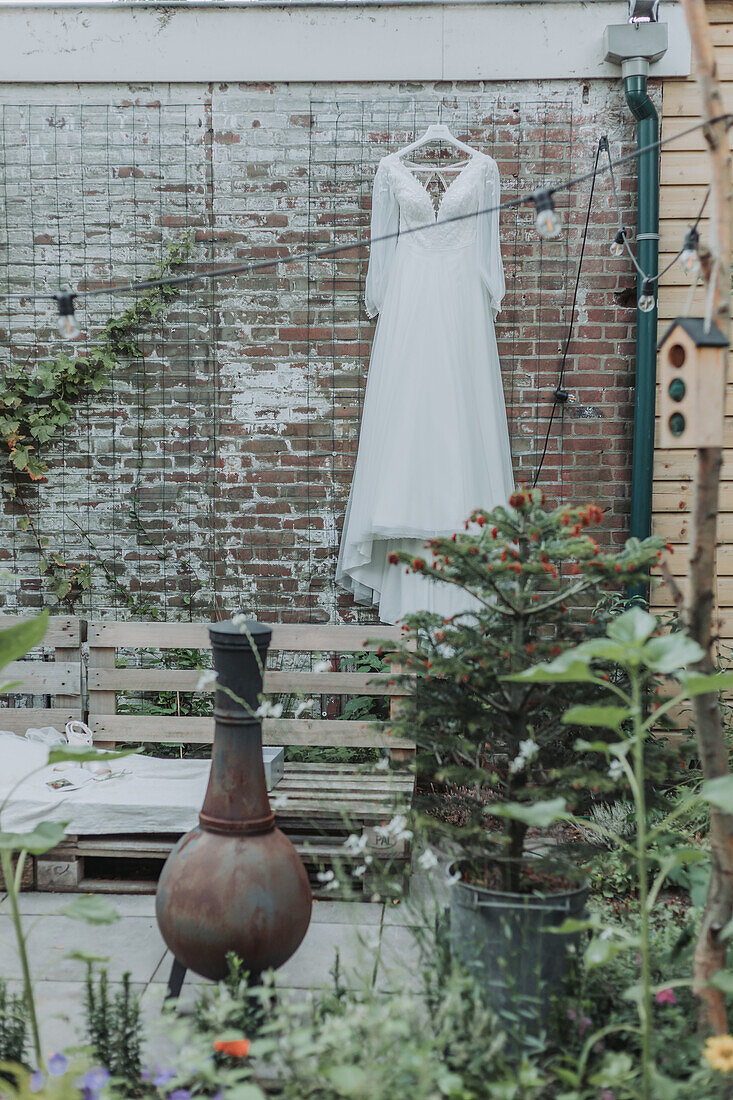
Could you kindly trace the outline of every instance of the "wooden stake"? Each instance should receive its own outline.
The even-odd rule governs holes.
[[[730,282],[732,193],[731,188],[731,160],[727,141],[728,120],[719,118],[725,110],[718,80],[715,53],[703,0],[682,0],[692,44],[693,63],[701,100],[701,116],[706,122],[704,133],[710,154],[711,176],[711,210],[710,241],[712,256],[708,285],[710,297],[708,315],[727,336],[730,326]],[[713,648],[716,631],[714,622],[715,556],[722,449],[701,447],[697,453],[688,578],[688,596],[685,616],[689,632],[706,653],[697,667],[702,672],[715,671]],[[726,945],[719,935],[733,915],[733,815],[711,810],[712,876],[702,925],[695,953],[694,980],[700,1007],[699,1023],[703,1031],[721,1034],[728,1032],[724,995],[706,985],[710,977],[725,965]],[[705,780],[728,774],[728,758],[718,697],[714,694],[696,697],[692,700],[697,739]]]

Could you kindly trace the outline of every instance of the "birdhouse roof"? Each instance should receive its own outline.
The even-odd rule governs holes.
[[[707,327],[704,318],[688,317],[683,317],[675,319],[660,340],[658,344],[658,351],[664,345],[672,333],[678,326],[682,328],[694,342],[697,347],[727,347],[729,342],[723,333],[715,324],[711,324]]]

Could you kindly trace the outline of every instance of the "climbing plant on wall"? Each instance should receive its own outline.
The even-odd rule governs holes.
[[[50,544],[49,538],[38,534],[24,492],[30,483],[43,483],[49,479],[49,464],[39,456],[39,448],[59,440],[73,419],[75,406],[88,395],[100,393],[111,381],[111,373],[121,360],[143,357],[140,338],[145,326],[161,315],[180,292],[176,286],[161,286],[139,296],[124,313],[107,321],[100,335],[83,356],[71,356],[63,352],[30,368],[27,363],[8,365],[0,378],[0,471],[4,492],[22,511],[17,527],[32,536],[39,554],[39,569],[46,577],[49,590],[60,601],[71,601],[90,586],[93,564],[89,562],[68,563]],[[169,246],[157,267],[158,276],[171,274],[184,264],[192,246],[192,238],[187,235]],[[115,575],[99,561],[108,579],[119,585]]]

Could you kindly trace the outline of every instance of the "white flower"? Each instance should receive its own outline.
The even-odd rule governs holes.
[[[520,741],[518,755],[510,762],[509,769],[512,774],[516,774],[524,770],[529,762],[536,756],[539,751],[539,746],[531,739]]]
[[[325,884],[324,889],[328,891],[338,890],[340,884],[339,884],[338,880],[334,879],[335,880],[330,880]]]
[[[296,707],[294,713],[294,717],[297,719],[306,711],[312,708],[315,705],[316,699],[310,699],[299,702]]]
[[[614,759],[611,763],[608,770],[609,777],[616,782],[624,776],[624,769],[623,762],[619,759]]]
[[[364,875],[367,869],[366,864],[362,864],[354,869],[352,873],[354,877],[360,877]]]
[[[377,762],[375,766],[376,770],[381,771],[385,771],[389,770],[390,766],[390,760],[388,755],[383,755]]]
[[[377,826],[375,832],[386,839],[393,839],[397,841],[407,840],[411,839],[413,835],[412,831],[406,828],[407,822],[407,818],[403,815],[399,814],[394,816],[390,822],[385,826]]]
[[[327,672],[332,670],[332,666],[330,661],[322,660],[317,662],[313,668],[313,673],[320,673]]]
[[[212,670],[207,670],[201,674],[198,680],[196,688],[197,691],[202,691],[216,682],[217,676],[216,672]]]
[[[243,613],[238,613],[232,616],[232,624],[238,627],[241,633],[246,633],[247,616]]]
[[[318,872],[316,876],[319,882],[326,883],[333,881],[335,877],[334,871],[329,869],[329,870]]]
[[[366,834],[357,835],[355,834],[351,834],[344,843],[343,846],[346,851],[352,854],[358,854],[364,851],[369,843]]]
[[[288,802],[288,797],[284,794],[274,796],[270,800],[270,805],[273,810],[278,810],[284,808]]]
[[[446,882],[448,885],[452,885],[460,881],[461,877],[461,873],[457,871],[452,874],[446,874]]]
[[[420,867],[425,870],[430,870],[439,865],[439,861],[432,849],[427,848],[420,856],[417,861]]]
[[[281,718],[283,711],[283,705],[279,703],[277,704],[272,704],[269,700],[265,700],[257,709],[255,713],[256,717],[262,717]]]

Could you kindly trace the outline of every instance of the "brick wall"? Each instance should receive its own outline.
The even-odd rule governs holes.
[[[187,290],[143,341],[144,359],[119,364],[111,391],[82,403],[62,443],[43,454],[52,467],[48,483],[26,491],[38,534],[70,561],[101,558],[116,572],[121,588],[115,593],[100,568],[76,607],[96,614],[202,618],[239,607],[267,619],[354,619],[354,608],[333,581],[341,524],[354,462],[373,325],[365,316],[362,298],[367,255],[354,252],[333,260],[312,260]],[[458,135],[497,157],[505,198],[591,168],[598,136],[607,131],[614,155],[629,151],[635,135],[617,82],[476,85],[181,85],[0,87],[3,136],[0,192],[6,215],[0,229],[0,287],[15,290],[138,278],[151,272],[166,243],[191,230],[195,237],[194,259],[200,263],[263,259],[349,241],[368,229],[371,181],[379,158],[441,115]],[[607,178],[599,178],[565,382],[574,399],[556,417],[540,481],[553,499],[596,499],[606,511],[605,537],[617,543],[626,537],[630,468],[635,280],[629,263],[608,253],[616,222]],[[517,474],[532,478],[542,449],[567,323],[588,194],[588,183],[558,200],[568,235],[558,242],[540,242],[529,206],[502,214],[502,238],[508,290],[497,329]],[[8,610],[38,605],[45,599],[32,537],[18,529],[19,506],[3,493],[1,564],[11,571],[0,592]],[[54,349],[46,304],[25,302],[0,317],[2,351],[31,363]],[[130,299],[101,297],[80,313],[88,338]],[[632,165],[619,173],[626,226],[634,224],[635,176]]]

